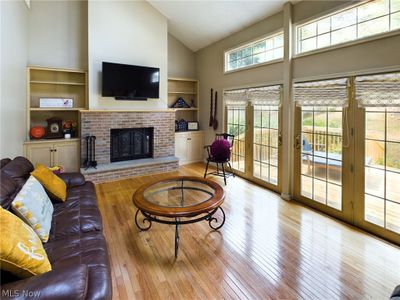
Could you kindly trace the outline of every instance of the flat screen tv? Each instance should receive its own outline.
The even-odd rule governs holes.
[[[115,97],[116,100],[146,100],[149,98],[159,98],[159,68],[148,67],[105,62],[102,63],[102,97]]]

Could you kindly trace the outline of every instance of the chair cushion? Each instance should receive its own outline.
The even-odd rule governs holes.
[[[212,144],[210,148],[211,154],[214,160],[224,162],[229,160],[231,151],[230,148],[231,146],[228,140],[222,139],[218,139],[220,140],[215,140]]]
[[[11,205],[14,213],[30,226],[31,226],[43,243],[48,241],[51,224],[53,211],[53,206],[43,187],[35,177],[31,176],[27,181],[21,190],[14,199]]]
[[[67,196],[67,186],[65,182],[61,178],[56,175],[49,169],[43,165],[38,164],[35,170],[31,173],[44,187],[49,194],[51,198],[62,201],[65,201]]]
[[[41,241],[32,228],[10,212],[1,208],[0,209],[0,226],[1,230],[0,249],[0,254],[1,268],[12,273],[18,277],[25,278],[35,275],[42,274],[51,270],[51,266]]]

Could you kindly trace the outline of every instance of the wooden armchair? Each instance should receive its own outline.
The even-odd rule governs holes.
[[[230,156],[221,158],[213,156],[211,152],[211,145],[206,145],[204,148],[206,149],[208,157],[207,156],[207,161],[204,176],[205,179],[207,175],[214,175],[223,177],[225,185],[226,185],[226,178],[232,176],[234,177],[235,175],[231,166],[230,161]],[[220,134],[216,134],[215,140],[219,140],[223,139],[228,141],[230,145],[230,150],[232,150],[235,136],[230,134],[224,133]],[[216,164],[217,170],[218,171],[214,172],[207,173],[209,165],[210,162]],[[229,168],[230,172],[226,172],[225,168],[225,164],[227,164]],[[220,172],[220,168],[221,166],[222,173]]]

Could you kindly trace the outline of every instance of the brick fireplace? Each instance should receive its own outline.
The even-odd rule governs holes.
[[[178,169],[178,160],[175,156],[175,142],[174,138],[175,126],[175,117],[173,111],[88,111],[81,111],[81,164],[86,160],[86,142],[85,138],[90,135],[96,136],[96,160],[98,164],[97,169],[91,168],[86,170],[82,167],[81,171],[87,180],[91,180],[97,183],[105,181],[115,180],[140,175],[165,172]],[[117,153],[111,153],[112,144],[111,132],[117,132],[122,139],[119,143],[131,143],[132,150],[125,150],[125,153],[119,153],[128,158],[117,162],[113,158]],[[152,135],[151,150],[151,157],[140,154],[135,158],[135,153],[141,150],[146,152],[144,147],[149,147],[150,145],[138,145],[141,140],[140,131],[151,128]],[[136,134],[127,132],[139,132]],[[148,138],[145,134],[144,139]]]

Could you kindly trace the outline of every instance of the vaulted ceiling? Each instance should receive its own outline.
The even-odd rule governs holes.
[[[169,32],[192,50],[196,51],[230,35],[263,19],[280,11],[287,0],[262,0],[255,1],[251,0],[245,1],[172,1],[148,0],[148,2],[168,19]]]

